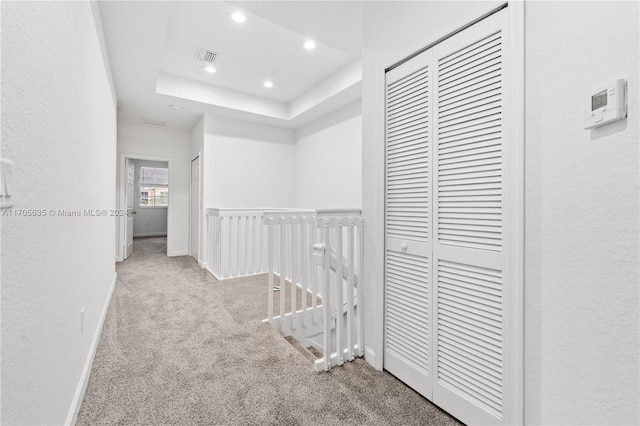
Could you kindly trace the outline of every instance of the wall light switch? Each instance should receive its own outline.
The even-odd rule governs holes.
[[[12,199],[13,194],[12,190],[13,188],[12,175],[13,163],[9,160],[4,159],[0,159],[0,209],[8,209],[14,206]]]

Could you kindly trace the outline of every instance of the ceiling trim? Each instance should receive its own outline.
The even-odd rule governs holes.
[[[271,100],[233,90],[219,87],[172,75],[159,73],[155,89],[157,94],[170,97],[183,108],[201,111],[204,107],[205,113],[290,128],[297,128],[340,108],[361,99],[362,63],[358,61],[351,64],[327,78],[289,103]]]

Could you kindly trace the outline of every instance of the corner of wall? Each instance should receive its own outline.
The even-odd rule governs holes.
[[[90,0],[91,9],[94,20],[96,32],[98,39],[101,53],[108,82],[110,88],[114,106],[117,104],[117,99],[110,61],[104,33],[99,2],[95,0]]]

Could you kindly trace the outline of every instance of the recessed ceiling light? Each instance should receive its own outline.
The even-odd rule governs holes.
[[[207,65],[209,66],[204,67],[205,71],[209,72],[210,73],[214,73],[216,72],[216,68],[211,65]]]
[[[182,107],[178,105],[177,105],[172,104],[168,106],[173,110],[177,111],[182,109]]]
[[[316,43],[312,40],[306,40],[303,45],[305,49],[310,50],[311,50],[315,49],[316,45]]]
[[[263,83],[264,87],[268,88],[272,88],[274,86],[273,82],[267,80]]]
[[[232,14],[232,20],[238,23],[244,23],[246,20],[246,18],[244,14],[238,11]]]

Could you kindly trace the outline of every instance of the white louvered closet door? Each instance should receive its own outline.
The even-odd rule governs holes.
[[[432,389],[431,370],[431,297],[430,284],[432,273],[431,261],[432,239],[431,159],[432,155],[432,77],[433,73],[430,54],[425,53],[386,73],[386,219],[385,232],[386,242],[385,265],[385,333],[384,368],[424,395],[431,395]]]
[[[434,378],[433,401],[467,424],[506,424],[507,343],[506,338],[507,312],[506,308],[508,251],[507,240],[508,136],[507,132],[508,66],[506,43],[509,19],[507,10],[503,9],[433,47],[434,71],[434,184],[433,307],[432,332],[434,336],[433,374]]]

